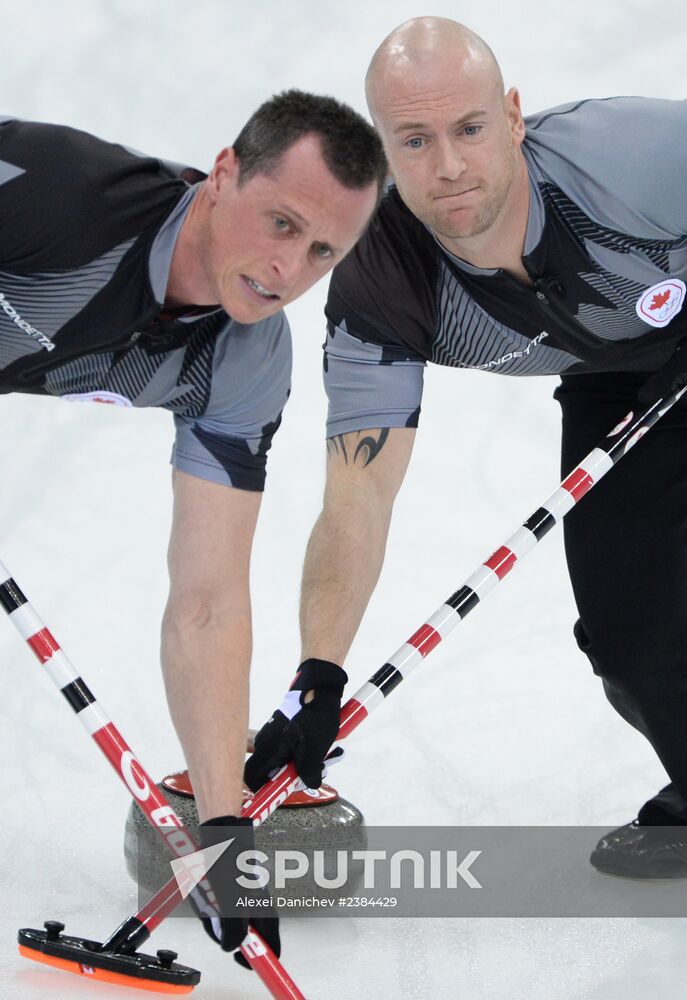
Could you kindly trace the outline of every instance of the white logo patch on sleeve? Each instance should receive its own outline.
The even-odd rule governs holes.
[[[666,326],[681,309],[685,298],[686,286],[684,282],[677,278],[669,278],[654,285],[642,293],[636,304],[636,313],[640,319],[652,326],[661,328]]]
[[[97,391],[93,392],[66,394],[61,397],[63,401],[72,402],[92,402],[127,407],[132,407],[133,405],[129,399],[120,394],[108,391]]]

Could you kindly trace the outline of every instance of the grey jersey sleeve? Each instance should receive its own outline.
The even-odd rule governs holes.
[[[324,382],[328,399],[327,438],[352,431],[376,428],[417,427],[419,418],[425,362],[422,358],[405,348],[366,342],[353,336],[340,326],[333,326],[330,322],[324,349]]]
[[[592,219],[619,232],[653,240],[673,240],[687,234],[687,100],[668,100],[633,97],[583,100],[525,118],[527,128],[526,149],[543,174],[554,177],[566,195]]]
[[[237,488],[258,491],[264,490],[266,457],[290,391],[291,361],[291,342],[288,324],[283,312],[253,327],[230,323],[218,336],[213,358],[210,396],[206,410],[198,417],[175,415],[176,438],[171,459],[174,467],[197,477]]]

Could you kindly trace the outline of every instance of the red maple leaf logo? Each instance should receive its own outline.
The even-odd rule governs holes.
[[[657,310],[663,307],[667,303],[671,295],[670,289],[665,291],[654,295],[651,303],[649,307],[650,310]]]

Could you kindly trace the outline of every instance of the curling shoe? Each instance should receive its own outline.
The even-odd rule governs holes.
[[[636,820],[610,832],[600,839],[590,857],[590,863],[599,871],[610,874],[639,879],[666,879],[687,878],[687,826],[660,826],[640,825]]]

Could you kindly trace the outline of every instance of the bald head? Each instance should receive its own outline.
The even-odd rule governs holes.
[[[366,78],[367,103],[383,142],[397,190],[407,207],[460,255],[470,252],[465,240],[498,241],[505,217],[516,217],[519,226],[528,202],[527,169],[520,146],[526,134],[516,88],[505,93],[502,75],[492,51],[480,37],[463,25],[445,18],[425,17],[408,21],[393,31],[376,50]]]
[[[462,24],[446,18],[422,17],[407,21],[389,34],[374,53],[366,77],[366,95],[371,114],[376,123],[383,114],[389,96],[411,88],[417,94],[440,83],[444,86],[455,78],[474,83],[490,95],[504,96],[504,84],[500,69],[492,51],[478,35]]]

